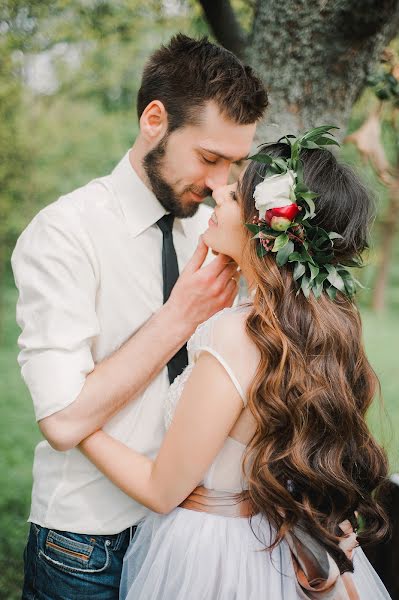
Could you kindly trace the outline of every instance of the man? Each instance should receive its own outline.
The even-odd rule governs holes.
[[[145,67],[138,97],[139,137],[111,175],[93,181],[42,210],[21,235],[11,260],[20,294],[16,316],[21,328],[19,361],[23,377],[31,393],[39,426],[46,440],[39,444],[35,453],[30,535],[25,552],[25,578],[23,598],[81,599],[86,597],[117,598],[122,562],[134,526],[147,512],[116,488],[75,448],[81,440],[100,428],[135,449],[154,457],[163,437],[163,402],[170,384],[187,362],[185,343],[197,326],[223,307],[231,305],[236,294],[236,266],[221,255],[202,268],[208,249],[198,237],[207,225],[210,210],[201,203],[215,186],[226,183],[231,164],[244,158],[249,151],[257,122],[268,103],[266,94],[258,78],[231,53],[204,40],[196,41],[179,34],[153,54]]]

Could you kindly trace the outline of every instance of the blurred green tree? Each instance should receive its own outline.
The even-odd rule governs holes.
[[[166,40],[179,29],[189,29],[192,17],[186,9],[174,10],[167,8],[163,0],[120,0],[116,1],[98,0],[5,0],[0,8],[0,283],[18,234],[37,211],[60,195],[111,169],[117,159],[132,142],[137,129],[134,107],[144,61],[153,48]]]
[[[21,60],[22,52],[29,47],[30,39],[35,27],[35,16],[39,14],[46,3],[32,2],[28,8],[23,2],[5,0],[0,6],[0,283],[1,283],[7,259],[16,236],[20,230],[17,214],[21,211],[26,197],[29,193],[32,162],[30,153],[29,134],[23,127],[24,104],[23,99],[23,66]]]
[[[378,178],[387,189],[387,200],[385,208],[380,211],[379,226],[379,250],[376,260],[377,266],[372,298],[372,306],[376,312],[383,312],[386,307],[386,298],[395,239],[399,226],[399,122],[398,118],[399,106],[399,56],[393,48],[388,48],[384,51],[381,65],[368,79],[368,83],[372,88],[377,99],[374,107],[359,128],[353,132],[346,138],[346,142],[355,144],[363,160],[369,162]],[[388,123],[391,140],[389,156],[382,138],[382,127]]]

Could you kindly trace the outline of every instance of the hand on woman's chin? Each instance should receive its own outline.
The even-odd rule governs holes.
[[[209,228],[208,226],[208,228],[202,235],[203,240],[205,243],[210,249],[213,255],[217,256],[219,253],[217,250],[213,249],[212,244],[209,242],[207,234],[208,234]]]

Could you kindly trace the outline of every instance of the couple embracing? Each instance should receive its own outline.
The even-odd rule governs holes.
[[[307,598],[376,600],[390,598],[358,544],[383,536],[387,521],[374,495],[385,479],[387,470],[385,455],[372,438],[364,418],[378,384],[362,346],[360,318],[353,300],[354,281],[346,266],[354,264],[367,244],[371,206],[368,194],[354,174],[323,147],[334,140],[328,126],[260,148],[236,182],[228,183],[231,165],[248,157],[256,127],[267,106],[267,95],[259,79],[231,53],[205,40],[196,41],[179,34],[148,59],[138,96],[139,136],[113,172],[59,199],[39,213],[19,238],[12,261],[19,297],[16,316],[21,329],[19,363],[34,404],[37,421],[45,439],[36,447],[29,537],[25,551],[24,600],[124,599],[133,600],[288,600]],[[244,276],[249,289],[247,303],[237,303],[239,277]],[[215,201],[214,211],[202,202],[211,194]]]

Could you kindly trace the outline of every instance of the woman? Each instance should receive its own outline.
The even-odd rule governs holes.
[[[387,474],[386,457],[367,429],[365,416],[378,384],[363,350],[359,315],[352,298],[355,284],[345,265],[354,264],[367,244],[367,229],[371,214],[370,198],[354,174],[320,146],[333,142],[327,126],[264,148],[247,167],[240,184],[214,190],[216,208],[202,239],[216,252],[227,254],[239,264],[250,286],[252,301],[246,305],[224,310],[199,327],[189,342],[190,365],[172,385],[165,406],[166,438],[155,461],[130,449],[101,431],[82,441],[81,450],[111,480],[133,498],[155,511],[140,524],[126,556],[122,576],[121,597],[130,600],[225,600],[321,598],[337,599],[354,598],[375,600],[390,598],[360,548],[354,548],[358,512],[363,522],[359,541],[377,540],[386,533],[385,515],[373,495]]]

